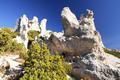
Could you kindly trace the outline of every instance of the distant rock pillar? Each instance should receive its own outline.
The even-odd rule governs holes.
[[[27,48],[28,44],[28,34],[27,36],[28,29],[28,25],[29,21],[26,15],[24,15],[18,20],[17,25],[16,33],[17,32],[21,33],[20,34],[20,35],[16,37],[16,41],[19,43],[23,43],[26,48]]]
[[[46,32],[46,27],[47,19],[43,19],[43,21],[42,19],[40,25],[41,33],[40,31],[40,36],[44,36]]]
[[[94,22],[94,17],[93,19],[94,14],[92,10],[87,9],[87,12],[86,17],[88,21],[90,24],[90,29],[94,31],[96,31],[95,25]]]
[[[32,20],[29,20],[29,30],[31,30],[40,31],[38,19],[35,15]]]

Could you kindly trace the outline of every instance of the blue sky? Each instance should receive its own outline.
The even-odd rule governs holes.
[[[48,19],[47,28],[48,29],[55,31],[61,31],[62,29],[61,20],[61,16],[60,16],[62,8],[66,6],[70,7],[71,10],[75,13],[79,20],[80,14],[85,13],[86,9],[90,9],[94,11],[95,24],[97,29],[100,33],[102,36],[103,42],[105,45],[106,46],[110,48],[115,48],[120,49],[120,0],[84,0],[0,0],[0,26],[3,27],[10,27],[14,28],[16,23],[17,18],[18,18],[24,14],[26,14],[30,19],[34,16],[36,16],[39,18],[39,22],[42,18],[46,18]]]

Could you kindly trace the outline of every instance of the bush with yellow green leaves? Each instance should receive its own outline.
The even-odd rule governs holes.
[[[35,36],[37,36],[37,38],[40,33],[39,31],[30,30],[28,33],[28,38],[30,41],[34,41]]]
[[[42,47],[40,47],[39,43],[35,43],[34,41],[34,37],[37,36],[38,36],[38,32],[30,31],[29,33],[28,31],[29,41],[33,42],[29,45],[28,50],[28,52],[22,44],[18,43],[12,39],[15,38],[16,34],[16,33],[12,31],[13,30],[6,28],[2,28],[4,29],[0,29],[0,51],[1,55],[3,53],[12,53],[20,55],[23,59],[24,57],[25,63],[23,65],[24,70],[24,74],[23,75],[20,79],[21,80],[67,80],[66,74],[71,70],[71,66],[65,63],[63,57],[61,57],[61,56],[57,54],[55,55],[51,55],[45,44],[42,45]]]
[[[26,50],[22,44],[18,43],[12,39],[16,37],[16,33],[11,30],[12,29],[7,28],[3,28],[1,29],[0,30],[0,53],[3,54],[1,53],[5,53],[9,54],[10,53],[18,54],[22,57],[25,57],[26,51]],[[9,53],[7,53],[8,51]]]
[[[20,79],[21,80],[67,80],[66,74],[70,71],[71,67],[64,64],[64,60],[61,56],[56,54],[57,55],[51,55],[45,44],[44,43],[42,47],[40,47],[38,43],[31,42],[33,43],[30,46],[28,53],[29,57],[25,60],[24,69],[25,73],[24,74]]]

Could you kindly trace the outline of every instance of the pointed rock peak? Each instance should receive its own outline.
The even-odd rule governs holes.
[[[69,8],[70,7],[64,7],[61,13],[62,21],[63,29],[65,34],[63,35],[68,36],[72,36],[78,34],[79,30],[78,32],[79,24],[79,23],[76,17],[71,11]]]
[[[45,18],[43,18],[40,23],[40,27],[43,28],[41,27],[46,27],[47,19]]]
[[[90,18],[94,18],[93,17],[94,14],[92,10],[88,9],[87,10],[86,9],[87,13],[86,17]]]
[[[47,22],[47,19],[45,18],[43,18],[41,22]]]
[[[41,31],[40,35],[43,36],[45,35],[46,31],[46,27],[47,19],[43,18],[45,19],[41,20],[40,25]]]
[[[62,11],[61,17],[62,16],[66,16],[66,14],[69,14],[75,17],[76,17],[72,12],[69,7],[64,7]]]
[[[23,17],[27,17],[24,13],[23,16]]]
[[[28,19],[26,15],[25,14],[20,18]]]
[[[38,22],[38,17],[34,16],[32,20],[34,22]]]
[[[73,23],[77,25],[79,25],[79,23],[75,15],[74,16],[74,12],[73,14],[69,7],[64,7],[61,14],[62,17],[67,19],[68,21]]]
[[[20,24],[21,26],[25,25],[26,27],[28,24],[28,22],[29,20],[25,14],[21,17]]]
[[[95,25],[94,22],[94,16],[93,18],[94,14],[93,11],[88,9],[85,11],[87,11],[85,15],[81,15],[80,18],[80,19],[79,23],[81,27],[83,30],[81,31],[89,31],[91,34],[91,30],[92,32],[96,31]]]

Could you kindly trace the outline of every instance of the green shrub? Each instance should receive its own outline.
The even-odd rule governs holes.
[[[33,42],[28,52],[29,57],[25,60],[24,69],[25,73],[24,74],[20,79],[21,80],[67,80],[66,74],[67,72],[66,67],[65,69],[66,66],[63,61],[64,61],[62,57],[58,55],[51,55],[45,44],[41,47],[40,47],[38,43],[35,43]]]
[[[3,31],[7,33],[13,38],[15,38],[16,37],[18,33],[17,32],[13,32],[13,30],[8,28],[2,28],[2,32]]]
[[[5,53],[9,54],[9,53],[11,54],[12,53],[20,55],[20,57],[24,59],[25,61],[24,65],[23,65],[25,73],[23,75],[20,79],[21,80],[67,80],[66,74],[70,71],[71,67],[71,66],[65,63],[64,62],[64,58],[57,54],[55,55],[51,55],[45,44],[43,44],[41,48],[38,43],[33,42],[34,41],[34,37],[39,35],[39,32],[33,31],[29,31],[28,33],[29,39],[32,43],[29,46],[28,52],[26,49],[22,44],[18,43],[12,39],[16,36],[17,33],[15,33],[11,30],[7,28],[2,28],[4,29],[0,29],[0,53]]]
[[[19,43],[18,43],[15,41],[14,40],[11,44],[10,49],[8,49],[9,51],[14,53],[20,55],[20,57],[24,59],[28,57],[26,48],[25,48],[23,44]]]
[[[3,29],[1,29],[0,32],[0,52],[3,52],[7,50],[10,46],[12,38],[10,33],[9,33]]]
[[[30,41],[34,41],[35,36],[37,36],[41,33],[39,31],[35,31],[31,30],[28,32],[28,37]]]
[[[12,29],[7,28],[3,28],[1,29],[0,30],[0,53],[5,53],[9,52],[10,53],[19,54],[20,56],[25,58],[26,57],[25,53],[26,55],[26,50],[22,44],[18,43],[12,39],[16,36],[16,33],[11,30]]]

